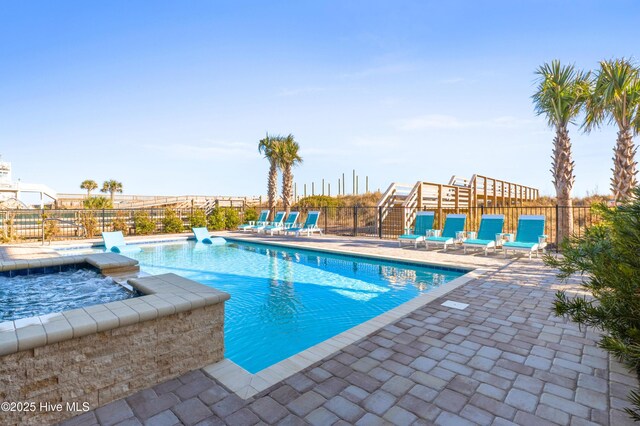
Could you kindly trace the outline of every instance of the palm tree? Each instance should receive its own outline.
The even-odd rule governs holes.
[[[270,215],[273,214],[277,193],[278,165],[276,159],[276,152],[278,143],[282,138],[279,136],[271,136],[267,133],[265,138],[260,140],[258,145],[258,149],[269,162],[270,165],[268,175],[268,207],[270,211]]]
[[[276,149],[276,161],[283,173],[282,190],[282,194],[284,207],[287,214],[289,213],[292,205],[293,176],[292,169],[303,161],[298,152],[299,150],[299,145],[295,140],[293,135],[290,134],[286,137],[281,139]]]
[[[552,154],[552,166],[551,171],[556,192],[557,202],[561,209],[558,219],[558,243],[570,236],[573,228],[573,217],[571,193],[575,178],[568,127],[579,113],[589,93],[589,73],[584,73],[575,69],[574,65],[561,65],[559,60],[554,60],[550,64],[546,63],[538,68],[537,90],[532,97],[536,113],[545,116],[549,126],[555,128],[554,144]]]
[[[595,78],[595,85],[593,91],[586,104],[587,113],[584,124],[584,129],[588,132],[606,122],[615,122],[618,127],[617,139],[613,157],[614,165],[611,187],[615,201],[631,198],[633,188],[637,185],[635,153],[637,149],[634,145],[633,138],[640,130],[640,69],[629,60],[623,58],[600,62],[600,67]]]
[[[109,192],[110,194],[110,198],[112,206],[114,205],[114,196],[116,192],[118,193],[122,193],[123,191],[123,187],[122,183],[115,180],[104,181],[102,188],[101,187],[101,192],[105,193]]]
[[[89,179],[85,180],[81,183],[80,188],[86,190],[87,192],[87,198],[89,198],[92,191],[98,188],[98,184],[93,180]]]

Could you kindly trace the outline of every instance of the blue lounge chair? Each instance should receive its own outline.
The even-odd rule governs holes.
[[[483,249],[486,257],[489,248],[493,248],[495,253],[497,249],[496,242],[496,234],[502,234],[504,222],[504,215],[499,214],[497,215],[492,215],[487,214],[482,215],[477,237],[472,239],[466,239],[463,243],[464,253],[466,254],[467,248],[478,248]]]
[[[115,231],[113,232],[102,232],[102,236],[105,247],[105,251],[108,251],[116,253],[133,253],[140,252],[141,248],[137,246],[127,246],[121,231]]]
[[[238,229],[243,231],[249,230],[253,227],[259,224],[267,222],[270,210],[262,210],[257,221],[250,221],[244,224],[238,225]]]
[[[545,219],[544,215],[520,215],[519,218],[515,241],[513,242],[505,242],[502,247],[506,258],[508,250],[517,251],[527,251],[531,260],[531,254],[535,252],[537,258],[539,250],[545,251],[547,237],[544,233]]]
[[[302,227],[294,227],[284,230],[285,234],[288,233],[293,232],[296,237],[300,235],[300,233],[306,233],[308,237],[312,234],[310,233],[319,232],[321,236],[323,233],[322,229],[317,226],[318,221],[320,213],[320,211],[309,211],[305,222]]]
[[[457,234],[463,231],[466,219],[466,214],[450,214],[446,216],[444,228],[441,235],[442,236],[429,236],[425,238],[425,245],[428,251],[429,244],[442,245],[444,246],[444,251],[446,251],[448,245],[452,245],[456,242]]]
[[[206,227],[195,227],[191,229],[193,232],[197,242],[205,244],[222,245],[226,243],[225,239],[221,237],[212,237]]]
[[[263,231],[266,233],[268,232],[272,235],[274,235],[274,232],[280,232],[293,227],[296,225],[297,220],[299,216],[299,212],[295,211],[290,212],[286,220],[278,225],[270,225],[265,227]]]
[[[263,230],[268,226],[272,226],[281,225],[287,212],[283,211],[277,211],[273,221],[271,222],[267,222],[259,223],[250,228],[249,229],[258,233]]]
[[[407,233],[399,236],[398,239],[399,246],[401,246],[403,241],[414,242],[415,248],[417,248],[419,241],[424,241],[427,231],[432,230],[434,219],[434,212],[429,212],[421,211],[416,214],[416,216],[413,228],[406,228]]]

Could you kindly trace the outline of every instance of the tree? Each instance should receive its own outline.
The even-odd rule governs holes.
[[[583,235],[572,237],[562,243],[562,256],[557,258],[550,255],[545,256],[545,263],[550,266],[559,270],[558,278],[567,279],[577,273],[582,276],[582,287],[591,297],[572,291],[568,294],[564,291],[558,291],[554,305],[556,315],[569,318],[580,325],[590,326],[603,332],[599,345],[628,366],[640,377],[640,273],[640,225],[640,188],[636,188],[631,196],[618,207],[608,208],[605,204],[596,205],[594,209],[602,219],[599,223],[587,228]],[[630,392],[629,398],[634,406],[626,410],[635,421],[640,421],[640,389]]]
[[[83,207],[86,209],[109,209],[114,207],[110,199],[102,196],[95,196],[93,197],[89,197],[83,200]]]
[[[276,149],[276,161],[283,174],[282,189],[282,194],[284,207],[287,214],[289,213],[292,205],[293,176],[292,169],[303,161],[301,156],[299,154],[299,145],[295,140],[293,135],[290,134],[286,137],[281,139]]]
[[[123,191],[123,187],[122,183],[115,180],[104,181],[102,188],[101,187],[101,192],[106,193],[110,193],[110,198],[112,206],[114,205],[114,196],[116,192],[118,193],[122,193]]]
[[[611,187],[615,201],[623,200],[631,196],[633,188],[637,185],[636,174],[637,163],[634,158],[637,149],[634,145],[633,138],[640,130],[640,69],[629,60],[623,58],[600,62],[600,67],[596,75],[593,91],[586,104],[587,113],[583,127],[588,132],[606,122],[610,123],[615,122],[618,127],[617,139],[613,157],[614,165]]]
[[[561,65],[560,61],[554,60],[550,64],[546,63],[539,67],[536,73],[538,77],[538,83],[537,90],[532,97],[536,113],[545,116],[549,126],[555,128],[555,136],[553,141],[552,162],[551,172],[556,192],[557,202],[561,208],[558,220],[558,243],[570,236],[573,228],[573,217],[571,192],[575,179],[568,125],[574,122],[589,94],[589,75],[575,69],[574,65]]]
[[[86,190],[87,192],[87,197],[91,197],[91,191],[95,190],[98,188],[98,184],[93,180],[88,179],[86,180],[85,180],[81,183],[80,188]]]
[[[268,175],[268,207],[270,211],[270,215],[273,214],[277,192],[278,166],[276,159],[276,154],[277,146],[282,138],[283,137],[270,135],[267,133],[265,138],[260,140],[258,146],[258,150],[268,160],[270,165]]]

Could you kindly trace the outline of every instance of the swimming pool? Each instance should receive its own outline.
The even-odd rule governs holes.
[[[143,271],[153,275],[171,272],[232,294],[225,307],[225,356],[251,373],[255,373],[295,354],[387,311],[421,294],[463,275],[467,271],[392,262],[242,242],[230,242],[223,246],[212,246],[190,241],[160,245],[141,245],[142,252],[127,255],[138,260]]]
[[[51,274],[37,274],[21,275],[10,277],[0,276],[0,322],[14,320],[63,311],[135,297],[137,295],[114,282],[111,278],[105,277],[92,270],[86,269],[73,269]]]

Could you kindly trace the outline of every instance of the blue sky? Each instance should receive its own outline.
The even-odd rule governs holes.
[[[534,113],[530,98],[533,92],[536,66],[555,58],[592,70],[600,59],[638,55],[640,4],[633,1],[335,1],[76,1],[1,2],[0,25],[0,155],[13,163],[14,178],[47,184],[60,192],[78,192],[81,180],[119,179],[128,194],[205,194],[246,195],[266,193],[267,162],[257,153],[257,142],[266,132],[296,135],[305,162],[294,171],[298,188],[325,178],[336,192],[337,178],[355,168],[362,177],[368,174],[371,188],[384,190],[390,182],[447,181],[453,174],[468,176],[478,173],[534,186],[549,194],[554,192],[549,172],[553,133]],[[608,192],[616,130],[611,125],[586,135],[571,127],[577,178],[574,193]]]

